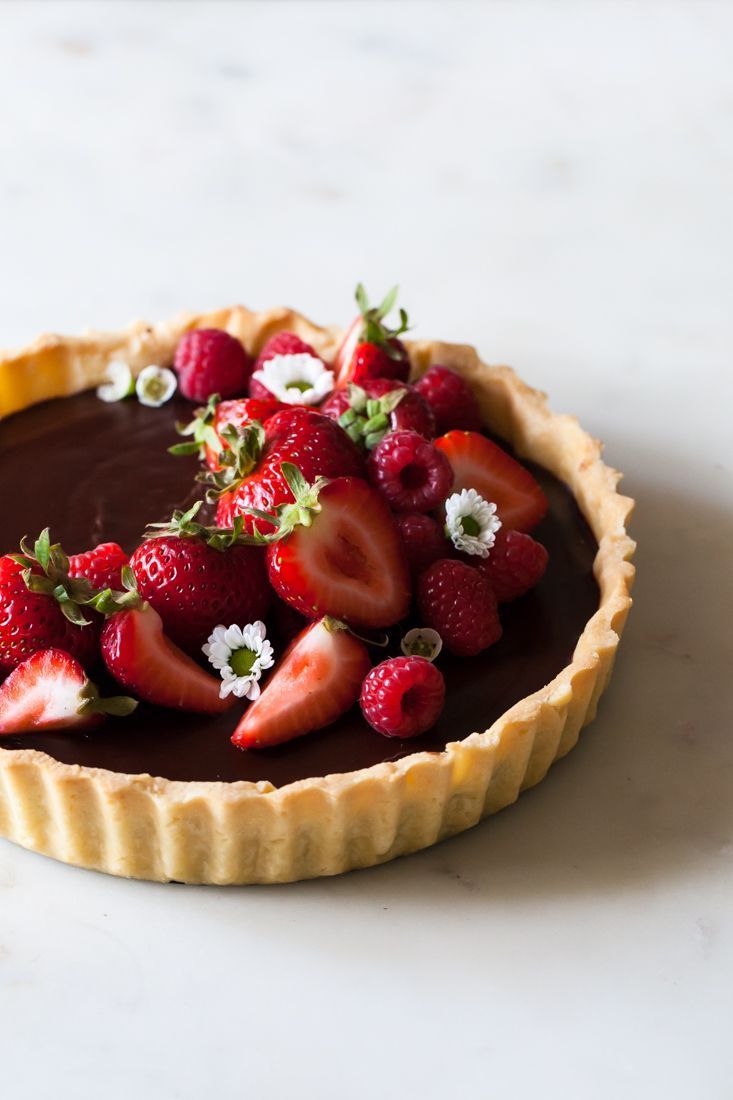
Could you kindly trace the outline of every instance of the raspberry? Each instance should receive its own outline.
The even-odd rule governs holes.
[[[436,434],[435,418],[429,405],[413,386],[394,379],[381,377],[367,380],[359,384],[366,394],[368,399],[377,400],[397,389],[405,390],[404,395],[395,409],[388,414],[389,431],[413,431],[431,440]],[[352,405],[352,391],[347,387],[336,389],[319,410],[337,421]]]
[[[477,431],[481,430],[481,419],[478,403],[469,386],[461,376],[445,366],[434,365],[415,384],[416,389],[426,400],[434,412],[438,434],[442,434],[454,429]]]
[[[393,510],[400,512],[429,512],[448,496],[453,482],[453,472],[447,458],[433,445],[415,432],[400,431],[387,434],[371,453],[368,462],[368,475],[370,480],[386,499]]]
[[[252,361],[239,341],[223,330],[215,329],[198,329],[185,333],[178,342],[174,358],[174,367],[178,374],[180,389],[184,396],[192,400],[205,402],[214,392],[225,398],[241,395],[246,392],[253,366]]]
[[[258,370],[262,368],[266,362],[278,356],[305,354],[319,358],[313,347],[294,333],[287,331],[281,331],[270,338],[264,345],[257,358],[254,369]],[[249,391],[251,397],[261,399],[272,399],[272,394],[262,382],[254,378],[250,380]]]
[[[362,343],[357,346],[352,357],[349,380],[361,385],[367,380],[379,378],[387,378],[406,381],[409,375],[410,366],[405,347],[397,338],[387,341],[396,357],[391,356],[383,347],[372,343]]]
[[[116,542],[102,543],[92,550],[69,557],[69,576],[74,578],[81,577],[87,578],[94,589],[103,589],[110,588],[119,591],[122,587],[120,574],[122,567],[130,563],[128,556]]]
[[[442,674],[436,666],[423,657],[407,656],[386,660],[371,670],[363,682],[360,703],[365,718],[374,729],[388,737],[409,738],[423,733],[435,724],[443,709],[445,698],[445,682]]]
[[[545,573],[548,560],[548,553],[545,547],[527,534],[512,530],[501,530],[496,534],[495,542],[488,557],[477,562],[476,567],[489,582],[499,603],[510,602],[524,594],[536,585]]]
[[[405,549],[406,555],[413,577],[417,577],[437,560],[446,556],[450,551],[450,546],[438,522],[427,514],[413,513],[406,513],[395,517]]]
[[[458,560],[443,559],[434,563],[421,577],[418,583],[418,604],[424,622],[439,633],[447,649],[459,656],[474,656],[500,639],[502,630],[497,611],[497,601],[490,584],[478,570]]]

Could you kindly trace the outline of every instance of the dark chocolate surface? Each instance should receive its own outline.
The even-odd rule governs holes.
[[[548,572],[534,592],[502,610],[504,633],[498,645],[471,659],[439,658],[448,688],[446,707],[438,724],[425,736],[407,741],[389,740],[369,728],[356,707],[331,727],[275,749],[243,752],[228,740],[237,722],[239,708],[214,718],[141,705],[130,719],[110,719],[103,727],[88,734],[60,733],[2,738],[2,748],[37,748],[61,761],[182,780],[268,780],[277,786],[308,777],[354,770],[423,750],[441,750],[446,743],[486,728],[516,701],[546,685],[569,661],[581,630],[598,606],[598,589],[591,570],[597,545],[570,492],[542,468],[526,463],[543,485],[550,502],[550,513],[533,534],[545,544],[550,554]],[[130,552],[137,545],[146,523],[168,518],[174,508],[187,506],[202,495],[193,481],[197,461],[168,455],[166,447],[176,441],[174,421],[190,419],[191,405],[179,396],[159,410],[143,407],[134,399],[108,406],[89,393],[47,402],[0,422],[0,552],[13,551],[24,533],[34,537],[46,525],[69,553],[80,552],[102,541],[117,541]],[[394,631],[391,648],[374,660],[399,652],[399,636]],[[104,675],[93,671],[93,677],[105,689]]]

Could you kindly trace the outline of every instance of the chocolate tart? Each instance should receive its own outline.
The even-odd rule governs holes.
[[[469,346],[417,340],[407,343],[414,377],[439,361],[464,374],[479,398],[485,429],[514,450],[542,481],[551,509],[538,535],[550,550],[551,568],[537,591],[506,609],[504,639],[480,658],[446,663],[447,711],[434,731],[415,741],[395,742],[373,733],[355,712],[322,732],[270,751],[242,752],[229,744],[232,715],[212,719],[142,706],[133,717],[88,735],[65,733],[4,738],[0,750],[0,835],[57,859],[114,874],[161,881],[228,884],[285,882],[374,865],[456,834],[511,803],[574,746],[608,682],[630,601],[633,544],[625,529],[634,502],[616,492],[620,475],[602,462],[600,445],[571,418],[550,413],[543,395],[523,384],[509,367],[487,367]],[[137,372],[149,363],[168,364],[181,333],[196,327],[226,328],[253,354],[278,330],[296,331],[329,361],[343,336],[284,309],[258,313],[236,307],[152,325],[137,323],[118,333],[68,338],[47,335],[23,352],[0,355],[0,465],[4,485],[23,486],[17,503],[0,522],[0,540],[3,551],[47,523],[72,553],[111,538],[132,549],[145,524],[194,499],[192,466],[166,455],[180,406],[146,409],[134,402],[104,406],[90,390],[101,382],[111,359],[123,359]],[[29,481],[27,455],[40,446],[54,457],[56,493],[49,492],[42,471]]]

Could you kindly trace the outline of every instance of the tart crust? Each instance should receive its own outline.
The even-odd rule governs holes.
[[[420,752],[354,772],[309,778],[277,789],[267,782],[183,782],[61,763],[37,750],[0,749],[0,834],[23,846],[72,864],[117,875],[150,880],[219,884],[276,883],[329,875],[377,864],[426,847],[464,830],[515,801],[522,791],[542,781],[550,766],[576,745],[581,728],[592,720],[611,674],[616,651],[631,603],[634,543],[625,530],[634,502],[616,491],[621,475],[603,463],[600,443],[587,434],[573,417],[551,413],[543,394],[525,385],[509,367],[483,365],[473,347],[432,341],[407,341],[414,377],[438,361],[454,368],[468,380],[477,394],[486,426],[512,444],[517,453],[544,466],[570,487],[599,544],[594,569],[600,592],[599,607],[580,635],[571,663],[541,690],[521,700],[484,731],[477,731],[437,752]],[[67,396],[101,383],[109,361],[120,357],[136,372],[151,363],[168,364],[180,335],[193,327],[225,328],[255,355],[271,335],[283,329],[297,332],[327,359],[334,355],[342,334],[337,328],[321,328],[286,308],[257,313],[240,306],[204,314],[185,314],[158,324],[135,323],[116,333],[89,333],[76,339],[47,334],[21,352],[0,354],[0,418],[52,397]]]

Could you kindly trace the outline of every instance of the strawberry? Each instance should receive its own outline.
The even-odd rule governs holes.
[[[321,481],[309,486],[295,467],[285,463],[283,474],[288,479],[296,504],[283,506],[274,522],[278,529],[267,551],[267,563],[270,580],[277,593],[300,612],[310,618],[331,615],[357,626],[380,629],[394,624],[406,615],[410,600],[410,577],[399,532],[386,504],[377,492],[358,478],[338,478],[325,484]]]
[[[301,355],[309,356],[316,359],[320,358],[312,346],[290,331],[281,331],[273,336],[266,342],[257,358],[255,365],[255,371],[261,371],[266,363],[277,357]],[[265,399],[272,399],[273,395],[264,383],[258,378],[252,376],[249,386],[249,393],[252,398]]]
[[[105,714],[127,715],[138,705],[135,700],[125,697],[101,699],[95,686],[87,678],[83,668],[72,656],[62,650],[50,648],[36,651],[13,670],[0,688],[0,735],[67,728],[86,728],[100,724]]]
[[[355,296],[360,312],[349,328],[337,354],[335,366],[337,385],[341,386],[350,381],[361,384],[368,379],[381,378],[395,378],[406,382],[410,367],[407,350],[399,338],[408,328],[408,318],[405,310],[399,310],[400,324],[396,329],[389,329],[384,322],[396,303],[398,288],[393,287],[378,307],[370,307],[363,285],[358,284]]]
[[[194,520],[202,502],[198,502],[186,513],[176,512],[169,524],[151,525],[151,535],[133,553],[130,564],[140,594],[160,615],[166,635],[186,652],[197,655],[214,628],[221,623],[243,625],[263,619],[267,611],[271,594],[267,581],[262,547],[240,544],[241,522],[235,530],[206,527]]]
[[[183,334],[176,347],[174,357],[174,368],[178,374],[180,390],[184,396],[194,401],[205,402],[215,392],[226,398],[246,393],[253,368],[253,362],[239,341],[224,330],[216,329],[195,329]]]
[[[372,450],[389,431],[410,430],[432,440],[435,434],[435,420],[429,405],[411,385],[388,378],[375,378],[364,382],[362,387],[350,382],[347,387],[338,389],[320,406],[320,411],[337,421],[355,442]]]
[[[498,516],[505,528],[530,532],[547,512],[547,500],[540,486],[528,471],[500,447],[479,433],[455,430],[440,437],[434,443],[448,458],[455,474],[453,492],[474,488],[486,501],[496,503]]]
[[[235,697],[220,698],[220,681],[206,672],[164,635],[162,619],[154,608],[129,592],[117,605],[120,609],[115,611],[113,602],[109,608],[110,614],[101,632],[101,651],[107,668],[117,681],[141,699],[157,705],[201,713],[221,713],[232,705]]]
[[[195,410],[194,419],[187,424],[177,423],[175,428],[181,436],[191,436],[190,441],[177,444],[169,448],[169,453],[176,455],[196,455],[205,461],[209,469],[216,471],[222,469],[221,454],[232,440],[236,437],[237,431],[256,421],[263,424],[278,412],[288,407],[274,399],[241,398],[221,401],[218,394],[213,394],[206,405]]]
[[[69,577],[69,560],[59,544],[51,544],[48,529],[44,529],[31,551],[23,539],[20,555],[10,554],[0,557],[0,671],[9,672],[36,651],[51,648],[60,649],[74,656],[85,666],[93,664],[97,655],[99,619],[88,607],[94,592],[87,579]]]
[[[293,640],[261,694],[248,708],[231,738],[233,744],[243,749],[262,748],[279,744],[330,724],[348,710],[358,699],[362,682],[372,664],[366,646],[351,634],[341,622],[325,617],[311,624]]]
[[[74,578],[86,578],[94,589],[119,589],[121,585],[121,570],[129,561],[128,556],[116,542],[101,543],[93,549],[69,557],[69,577]]]
[[[363,476],[365,472],[363,459],[356,446],[341,428],[331,420],[312,409],[295,406],[273,416],[264,427],[253,427],[243,435],[234,449],[222,456],[222,463],[230,463],[221,474],[212,479],[216,492],[220,497],[217,512],[217,523],[222,527],[231,526],[238,515],[246,515],[245,529],[252,530],[255,521],[247,513],[248,507],[270,512],[281,504],[293,502],[292,493],[281,470],[282,462],[289,462],[297,466],[307,480],[312,481],[318,477]],[[261,521],[257,524],[262,531],[268,530],[268,524]]]

